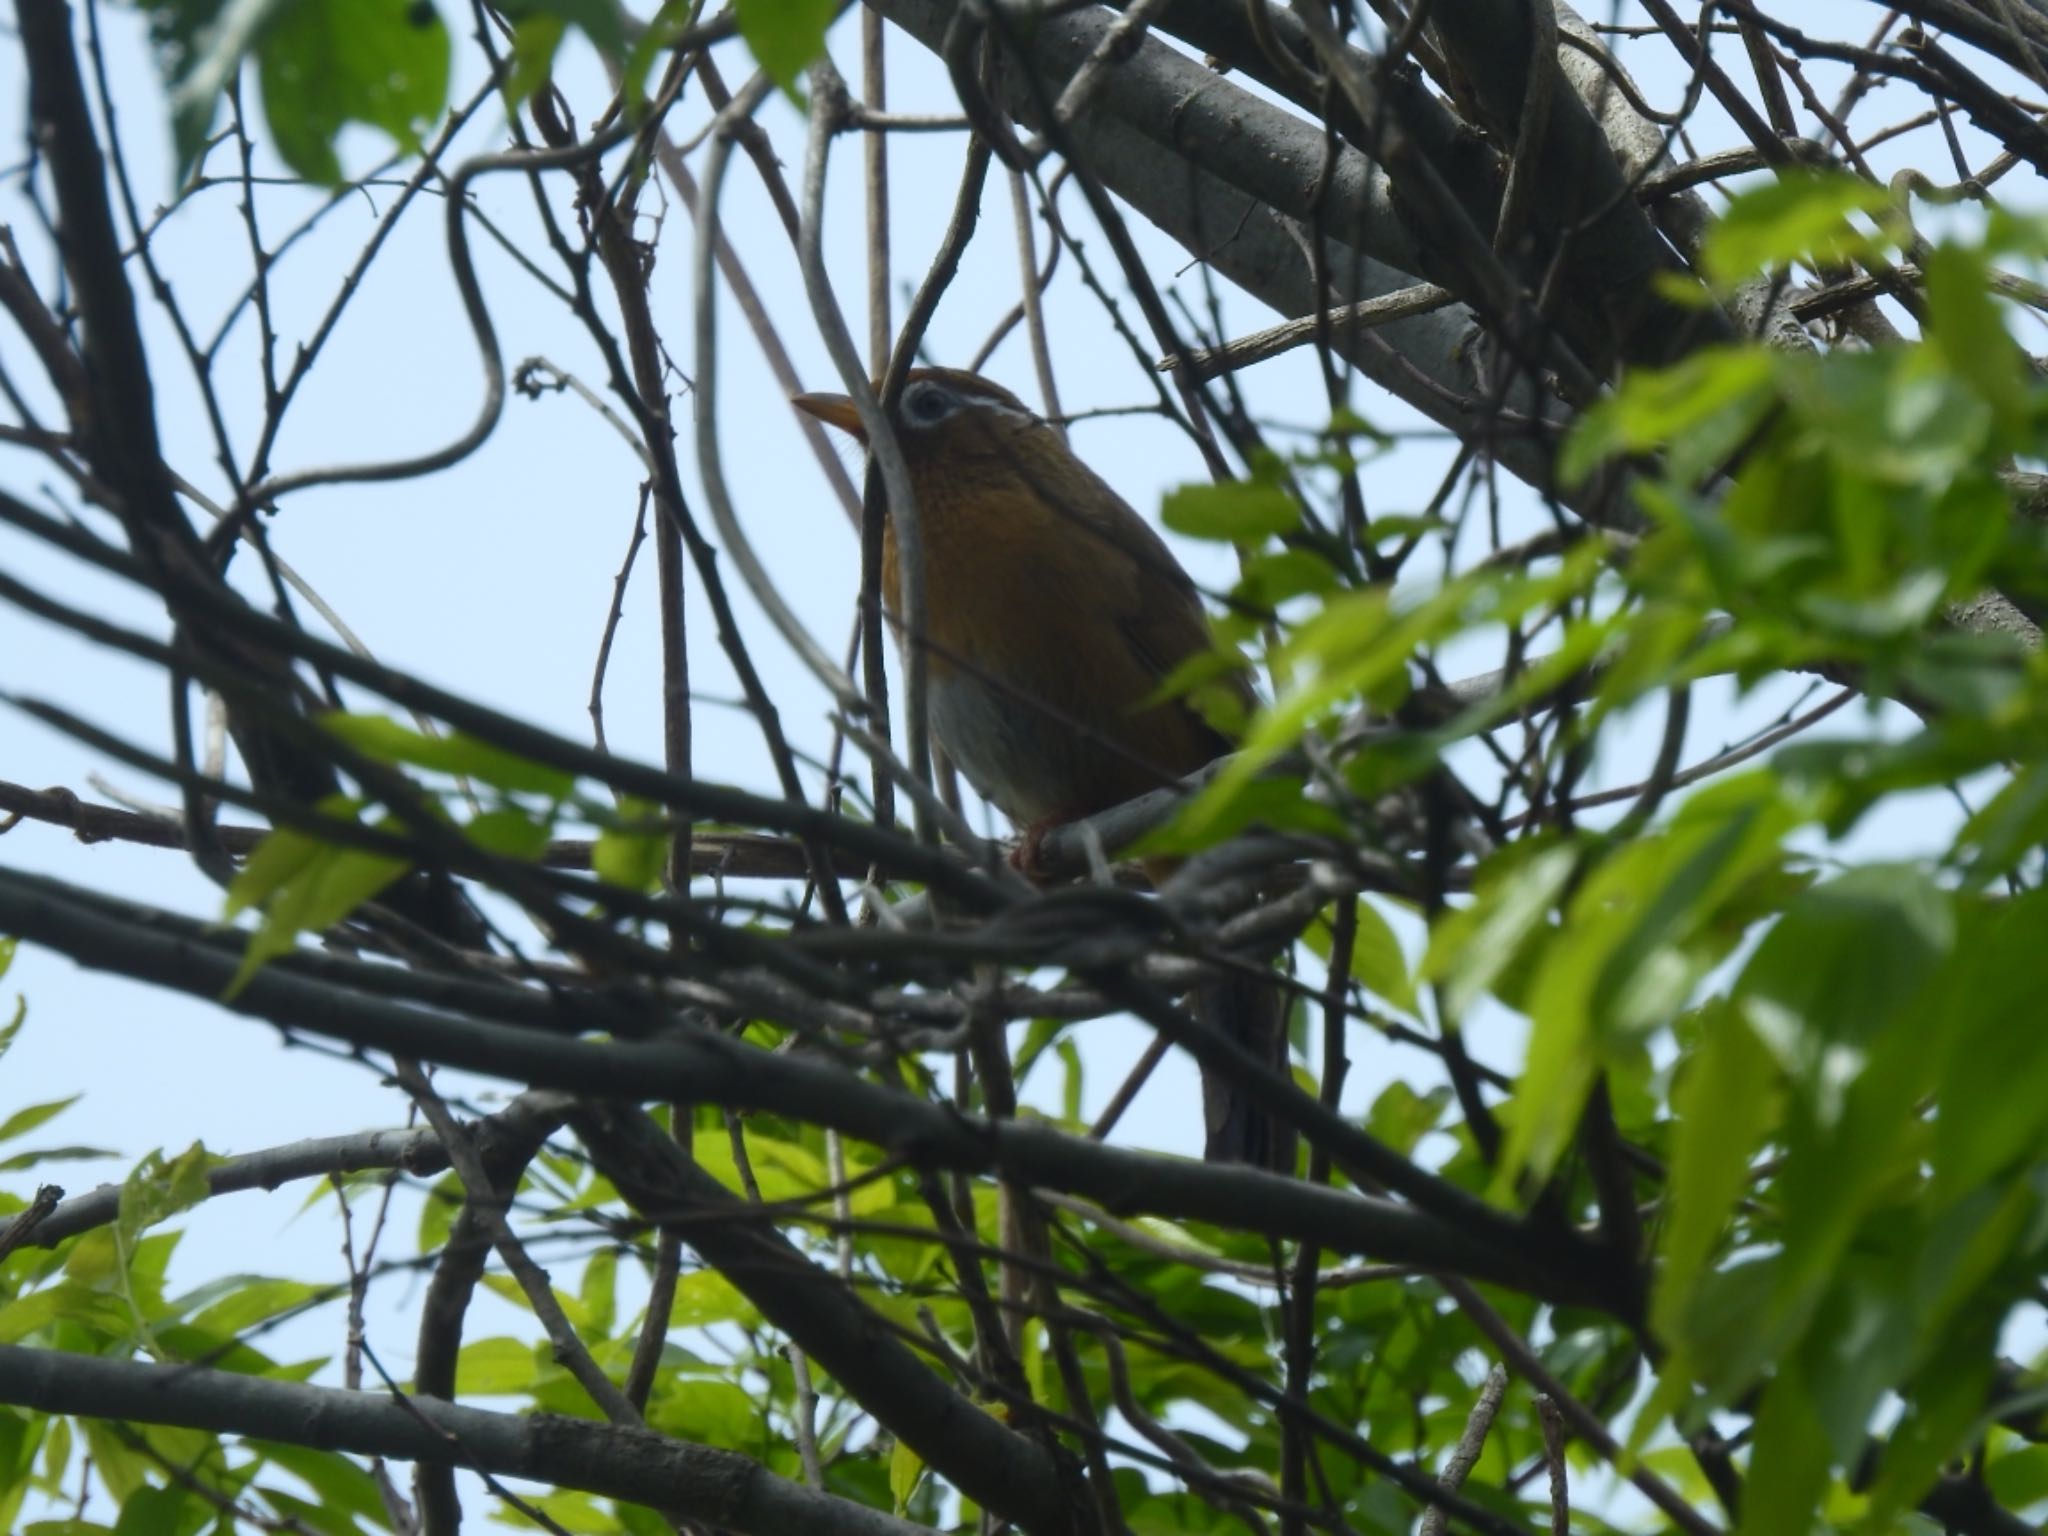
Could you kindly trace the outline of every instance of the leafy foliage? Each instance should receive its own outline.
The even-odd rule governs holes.
[[[785,91],[794,94],[802,71],[823,53],[825,34],[838,9],[837,0],[735,0],[734,8],[742,34],[759,64]]]
[[[358,123],[381,129],[406,151],[418,151],[420,127],[438,117],[446,105],[451,55],[448,33],[431,0],[136,0],[148,13],[164,51],[180,177],[194,166],[211,131],[222,95],[235,85],[245,59],[257,65],[266,120],[278,152],[296,173],[332,186],[343,178],[333,143],[347,124]]]
[[[420,151],[422,129],[442,116],[448,104],[452,41],[435,0],[132,0],[148,14],[163,57],[180,179],[189,174],[205,149],[225,93],[235,86],[245,63],[254,64],[273,147],[294,173],[325,186],[339,186],[345,176],[335,144],[352,123],[382,130],[404,154]],[[514,22],[512,62],[504,90],[513,103],[526,100],[548,78],[557,50],[573,28],[604,56],[626,62],[629,85],[637,96],[655,52],[701,9],[701,0],[670,0],[650,24],[636,24],[616,0],[516,0],[499,8]],[[763,25],[771,50],[786,30],[779,22]]]
[[[310,934],[364,947],[357,995],[506,1025],[525,1065],[557,1045],[579,1090],[600,1050],[696,1042],[707,1082],[647,1084],[663,1146],[719,1199],[651,1205],[601,1157],[491,1105],[466,1166],[365,1158],[314,1196],[346,1203],[413,1177],[420,1261],[514,1310],[519,1324],[445,1341],[449,1382],[394,1385],[594,1423],[629,1381],[648,1429],[923,1525],[972,1530],[984,1513],[943,1475],[944,1440],[814,1359],[780,1281],[797,1272],[857,1302],[873,1355],[895,1348],[951,1393],[952,1429],[1001,1423],[1144,1533],[1240,1529],[1291,1498],[1350,1530],[1406,1536],[1423,1479],[1467,1424],[1486,1362],[1507,1355],[1520,1381],[1491,1425],[1460,1519],[1534,1529],[1550,1517],[1541,1382],[1608,1427],[1614,1446],[1574,1425],[1573,1472],[1610,1465],[1702,1523],[1717,1501],[1738,1532],[1919,1530],[1952,1468],[2017,1513],[2048,1507],[2040,1327],[2048,1262],[2048,1045],[2037,1027],[2048,845],[2048,657],[1955,617],[1991,593],[2033,617],[2048,609],[2048,539],[2011,493],[2048,455],[2048,386],[2015,337],[2010,300],[2048,256],[2048,226],[1989,208],[1921,234],[1909,185],[1788,169],[1734,198],[1671,293],[1697,307],[1857,263],[1907,293],[1908,338],[1797,349],[1736,339],[1624,377],[1578,415],[1551,487],[1575,512],[1526,546],[1470,559],[1465,513],[1369,507],[1355,477],[1391,441],[1339,408],[1302,453],[1245,452],[1245,478],[1170,492],[1160,519],[1239,558],[1214,644],[1164,683],[1240,746],[1142,852],[1198,856],[1249,832],[1290,843],[1284,909],[1298,917],[1294,1081],[1326,1109],[1293,1172],[1336,1187],[1303,1192],[1223,1169],[1180,1208],[1146,1195],[1199,1182],[1164,1159],[1094,1164],[1078,996],[1137,998],[1131,952],[1183,988],[1188,959],[1217,953],[1201,898],[1160,911],[1102,882],[973,912],[935,875],[920,917],[827,927],[810,903],[734,896],[663,892],[679,813],[611,785],[591,753],[563,768],[539,733],[414,729],[380,712],[325,712],[309,728],[349,786],[264,835],[226,890],[225,918],[259,913],[227,998]],[[139,1158],[100,1222],[0,1258],[0,1344],[296,1383],[326,1364],[266,1353],[265,1330],[348,1290],[241,1272],[180,1294],[169,1279],[181,1228],[225,1165],[198,1145]],[[431,5],[302,0],[145,0],[165,49],[179,152],[189,171],[245,61],[255,63],[272,139],[299,175],[334,185],[345,127],[369,123],[409,151],[447,106],[450,36]],[[0,1412],[0,1527],[66,1492],[88,1459],[125,1532],[194,1532],[253,1518],[339,1536],[396,1528],[387,1496],[361,1463],[296,1443],[13,1408]],[[651,64],[705,9],[670,3],[645,25],[610,0],[512,4],[508,103],[539,90],[572,31],[623,69],[622,119],[640,109]],[[443,973],[403,965],[423,937],[387,903],[417,870],[528,909],[538,945]],[[1691,696],[1725,678],[1739,697],[1802,674],[1845,692],[1783,729],[1686,765]],[[1488,1260],[1358,1267],[1300,1236],[1301,1211],[1399,1217]],[[826,0],[736,0],[734,23],[768,76],[793,96],[840,9]],[[750,802],[807,862],[837,834],[870,903],[903,894],[871,823],[788,796]],[[531,1503],[562,1530],[659,1530],[650,1509],[565,1485]],[[1957,831],[1870,853],[1858,835],[1947,791],[1969,801]],[[1585,775],[1661,714],[1664,745],[1640,783],[1590,793]],[[842,1136],[815,1086],[853,1097],[886,1089],[902,1135]],[[1429,1053],[1344,1110],[1347,1048]],[[1019,1177],[1014,1160],[1048,1146],[1088,1171],[1067,1190]],[[1510,662],[1489,689],[1448,686],[1449,659],[1483,650]],[[66,1097],[0,1114],[0,1143],[30,1136],[72,1106]],[[520,1272],[483,1256],[501,1221],[551,1264]],[[741,1227],[764,1242],[749,1264],[678,1257]],[[1256,712],[1219,683],[1249,652],[1272,686]],[[1625,1527],[1612,1505],[1579,1501],[1582,1533]],[[35,1170],[88,1149],[25,1150],[3,1166]],[[795,1064],[784,1077],[742,1082],[733,1062]]]

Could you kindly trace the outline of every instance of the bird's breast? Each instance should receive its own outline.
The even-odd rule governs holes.
[[[1160,680],[1155,666],[1136,653],[1126,622],[1133,600],[1129,575],[1102,546],[1065,527],[1033,529],[1029,514],[997,522],[993,535],[969,528],[923,494],[928,716],[935,739],[976,790],[1013,820],[1026,826],[1093,813],[1179,778],[1215,755],[1217,743],[1180,704],[1144,705]],[[884,590],[901,599],[894,538],[885,541]]]

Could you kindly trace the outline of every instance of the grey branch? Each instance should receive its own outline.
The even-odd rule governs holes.
[[[499,1414],[420,1397],[406,1398],[304,1385],[188,1366],[163,1366],[12,1346],[0,1348],[0,1401],[53,1414],[180,1426],[225,1434],[248,1435],[326,1450],[459,1467],[576,1489],[681,1513],[694,1520],[751,1536],[929,1536],[926,1528],[769,1474],[751,1458],[635,1429],[552,1415]]]
[[[1195,350],[1188,355],[1192,373],[1201,380],[1266,360],[1312,341],[1326,329],[1333,336],[1341,336],[1456,304],[1456,297],[1446,289],[1430,284],[1420,284],[1315,315],[1305,316],[1244,336],[1218,347]],[[1160,372],[1172,371],[1179,359],[1167,356],[1156,364]]]
[[[633,1101],[666,1097],[782,1114],[831,1127],[935,1169],[985,1173],[1083,1196],[1117,1211],[1208,1221],[1388,1262],[1472,1276],[1564,1303],[1606,1305],[1601,1277],[1572,1242],[1478,1214],[1456,1223],[1401,1203],[1298,1181],[1251,1168],[1215,1166],[1111,1147],[1030,1122],[993,1122],[871,1082],[817,1055],[767,1052],[711,1031],[680,1028],[659,1039],[572,1039],[448,1009],[392,1000],[336,982],[349,969],[330,959],[327,978],[316,979],[274,962],[257,973],[228,1006],[279,1026],[544,1087]],[[0,928],[95,967],[209,998],[218,998],[238,968],[244,938],[159,912],[147,924],[60,882],[0,869]],[[594,992],[578,998],[586,1028],[611,1029],[622,1015]],[[1301,1115],[1315,1118],[1321,1107],[1302,1095]],[[362,974],[389,968],[351,963]]]
[[[1506,1369],[1496,1361],[1490,1368],[1458,1442],[1445,1466],[1439,1482],[1445,1489],[1455,1491],[1461,1487],[1481,1455],[1487,1435],[1503,1401],[1508,1379]],[[1445,1511],[1441,1505],[1432,1505],[1424,1512],[1418,1536],[1442,1536],[1446,1523]]]

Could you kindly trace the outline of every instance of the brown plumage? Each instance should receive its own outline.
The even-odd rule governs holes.
[[[1182,699],[1145,703],[1178,665],[1210,647],[1206,617],[1193,583],[1154,530],[1068,448],[1060,434],[999,385],[960,370],[913,371],[895,413],[896,433],[908,464],[924,545],[930,726],[937,741],[974,788],[1027,832],[1086,816],[1180,779],[1232,747]],[[1203,988],[1193,1000],[1197,1014],[1282,1071],[1287,1057],[1280,995],[1267,983],[1234,980]],[[1208,1157],[1292,1168],[1292,1147],[1228,1085],[1204,1076]],[[807,394],[794,403],[814,416],[864,439],[850,399]],[[900,577],[894,528],[884,532],[883,585],[892,607],[898,606]],[[1248,675],[1228,680],[1248,709],[1255,700]]]

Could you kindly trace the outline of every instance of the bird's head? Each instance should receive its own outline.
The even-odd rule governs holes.
[[[926,368],[911,371],[891,418],[906,461],[914,474],[940,467],[994,458],[1028,464],[1049,454],[1063,455],[1068,451],[1058,433],[1009,391],[979,375],[956,369]],[[869,439],[850,397],[840,394],[801,394],[792,398],[794,406],[865,443]]]

